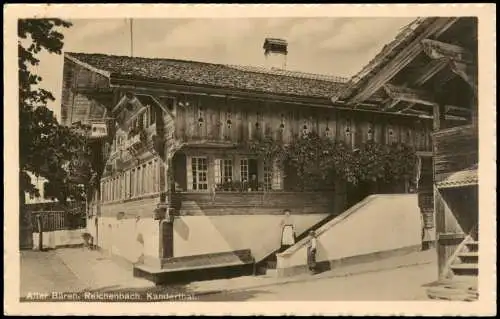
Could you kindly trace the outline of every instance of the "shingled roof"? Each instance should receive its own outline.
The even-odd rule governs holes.
[[[207,86],[223,88],[301,97],[323,98],[328,99],[345,86],[345,79],[318,75],[314,76],[306,73],[289,71],[285,72],[266,72],[248,67],[237,67],[229,65],[170,59],[134,57],[99,54],[75,53],[66,52],[66,55],[102,71],[109,72],[112,78],[114,75],[156,81],[165,81],[179,84]]]

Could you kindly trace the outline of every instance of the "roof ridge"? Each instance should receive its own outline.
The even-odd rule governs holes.
[[[297,70],[284,69],[276,68],[267,68],[260,66],[243,65],[231,64],[226,64],[226,66],[237,69],[242,71],[251,72],[270,74],[282,76],[298,77],[301,78],[306,77],[312,79],[322,80],[326,80],[334,82],[342,83],[346,83],[350,78],[330,74],[318,73],[309,72]]]
[[[195,63],[205,64],[216,65],[224,66],[225,64],[210,62],[192,60],[176,59],[172,58],[156,57],[131,56],[125,55],[112,54],[100,53],[77,52],[70,52],[66,51],[65,54],[74,55],[83,55],[92,56],[90,55],[98,56],[96,55],[109,57],[124,58],[134,59],[155,60],[170,61],[174,62]]]

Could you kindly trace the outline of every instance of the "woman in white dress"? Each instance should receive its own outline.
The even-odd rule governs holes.
[[[295,244],[295,231],[293,221],[290,212],[287,208],[284,212],[285,216],[281,224],[282,228],[281,245],[281,249],[279,250],[283,251]]]

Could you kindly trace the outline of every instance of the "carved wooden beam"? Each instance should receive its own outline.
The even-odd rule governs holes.
[[[450,61],[451,70],[471,86],[475,94],[477,94],[477,78],[475,75],[477,69],[477,65],[474,60],[473,54],[466,49],[456,45],[441,42],[434,40],[426,39],[422,41],[423,51],[432,59],[437,60],[445,60]]]
[[[477,94],[478,92],[477,83],[477,77],[475,74],[477,69],[476,65],[472,64],[470,64],[458,61],[452,61],[451,64],[451,68],[453,72],[459,76],[467,83],[468,83],[473,90],[474,94],[478,95]]]
[[[168,107],[167,107],[161,103],[160,98],[154,95],[149,95],[154,102],[165,112],[170,115],[173,119],[175,118],[175,114],[168,109]]]
[[[467,108],[460,107],[449,105],[444,106],[445,114],[455,113],[454,114],[458,113],[461,114],[471,114],[472,110]]]
[[[112,109],[112,113],[114,113],[121,109],[125,104],[126,103],[128,102],[128,98],[124,95]]]
[[[418,104],[426,105],[431,106],[436,103],[432,97],[428,93],[424,91],[401,86],[397,86],[389,84],[384,85],[384,89],[390,98],[401,101]]]
[[[432,107],[434,108],[438,103],[431,95],[424,91],[406,87],[386,84],[384,88],[389,97],[388,101],[384,106],[384,111],[391,110],[401,113],[408,112],[413,113],[430,114],[424,111],[420,112],[411,108],[417,104]],[[470,110],[461,107],[450,105],[446,105],[443,110],[443,114],[451,115],[450,112],[454,115],[461,115],[470,114]],[[403,108],[397,109],[394,107],[401,102],[408,102]],[[460,119],[466,119],[461,117],[460,117]]]
[[[418,56],[422,51],[421,41],[430,37],[438,37],[452,26],[456,22],[458,21],[458,18],[438,18],[428,27],[411,43],[407,46],[370,79],[366,82],[368,83],[362,87],[359,92],[348,101],[351,104],[357,104],[364,101],[376,92],[386,83]]]
[[[463,63],[472,64],[473,62],[473,55],[467,50],[457,45],[451,44],[446,43],[435,40],[427,39],[421,40],[423,50],[430,58],[435,60],[439,59],[443,59],[453,61],[459,61]]]
[[[390,97],[383,103],[383,105],[382,110],[385,111],[391,110],[395,108],[401,101],[401,100]]]
[[[414,114],[426,115],[430,115],[430,112],[428,112],[420,110],[416,110],[411,108],[406,108],[408,109],[404,109],[399,112],[403,113],[401,112],[406,112]]]
[[[445,115],[444,118],[445,120],[450,121],[450,120],[457,121],[469,121],[469,119],[464,117],[452,115]]]

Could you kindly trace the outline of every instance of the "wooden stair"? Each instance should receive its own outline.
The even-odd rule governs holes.
[[[459,250],[452,258],[449,268],[449,278],[441,280],[433,287],[427,288],[427,294],[429,298],[434,299],[461,301],[475,301],[478,299],[479,251],[479,242],[471,236],[468,236],[464,241],[463,245],[459,246]]]

